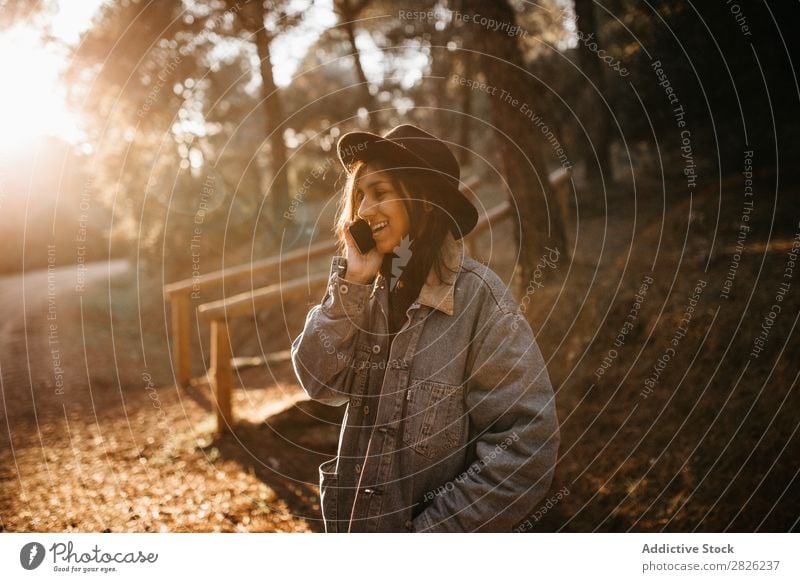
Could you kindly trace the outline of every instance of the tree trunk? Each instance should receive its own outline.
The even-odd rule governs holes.
[[[471,142],[470,138],[472,127],[472,89],[465,85],[460,87],[461,91],[461,117],[459,127],[459,144],[461,147],[458,158],[459,162],[462,167],[469,161],[470,157]],[[461,52],[461,59],[463,66],[463,77],[467,79],[471,79],[473,75],[473,57],[472,53],[466,52]]]
[[[270,146],[270,165],[272,172],[272,183],[268,194],[272,200],[270,206],[273,213],[272,219],[274,224],[279,224],[284,212],[288,209],[289,195],[287,156],[286,148],[281,127],[284,119],[281,97],[274,81],[271,59],[270,46],[270,38],[263,26],[263,17],[262,24],[256,31],[256,42],[260,63],[260,68],[262,79],[261,94],[266,120],[266,128]]]
[[[587,87],[586,95],[590,96],[589,100],[583,103],[585,109],[581,116],[588,120],[589,138],[591,142],[585,149],[584,158],[588,166],[593,166],[596,154],[600,170],[606,183],[613,179],[611,167],[608,122],[609,117],[608,113],[602,110],[602,102],[600,95],[607,97],[604,71],[600,60],[596,54],[590,52],[586,47],[579,43],[578,51],[581,68],[588,78],[597,88],[598,96],[591,87]],[[577,19],[577,30],[584,39],[591,34],[600,46],[594,10],[594,0],[574,0],[574,7]],[[594,172],[587,168],[587,176],[591,177]]]
[[[537,127],[521,110],[523,105],[546,118],[535,105],[534,98],[535,85],[529,75],[516,37],[481,29],[475,24],[470,48],[477,50],[481,57],[475,65],[480,68],[489,84],[498,88],[496,94],[491,96],[493,120],[498,132],[499,147],[504,163],[504,171],[512,199],[513,217],[516,223],[515,236],[520,249],[516,273],[517,292],[521,294],[533,277],[537,262],[546,251],[545,247],[556,248],[566,256],[564,224],[556,193],[548,181],[548,168],[542,152],[549,144]],[[497,0],[490,3],[479,0],[464,0],[465,12],[513,25],[515,21],[514,12],[506,0]]]
[[[356,43],[355,27],[354,22],[362,8],[368,2],[363,2],[361,6],[357,8],[351,8],[348,2],[342,2],[340,6],[342,13],[343,24],[352,50],[356,73],[362,92],[362,97],[368,113],[368,121],[371,132],[380,133],[380,127],[377,118],[377,104],[373,96],[369,90],[369,84],[363,68],[360,53]]]

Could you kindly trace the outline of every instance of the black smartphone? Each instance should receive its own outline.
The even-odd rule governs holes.
[[[370,226],[365,220],[359,219],[349,227],[349,231],[353,238],[360,253],[365,254],[375,247],[376,245]]]

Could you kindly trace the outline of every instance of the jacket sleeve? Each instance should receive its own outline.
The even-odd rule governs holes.
[[[413,521],[414,531],[443,532],[460,532],[483,531],[510,532],[514,525],[528,516],[548,491],[554,474],[560,437],[554,395],[544,361],[529,325],[518,313],[499,309],[485,327],[487,331],[480,342],[467,384],[466,402],[471,428],[470,434],[476,438],[476,458],[466,471],[453,480]]]
[[[355,345],[359,330],[366,327],[368,319],[368,303],[372,285],[349,282],[342,277],[346,271],[346,260],[343,256],[333,257],[326,293],[320,304],[313,307],[307,315],[302,333],[294,341],[291,348],[291,357],[294,371],[304,390],[311,398],[326,404],[338,406],[347,402],[354,372],[354,359]]]

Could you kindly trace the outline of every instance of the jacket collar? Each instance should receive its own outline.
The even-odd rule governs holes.
[[[442,245],[443,275],[442,279],[437,278],[435,265],[432,266],[422,287],[416,302],[438,310],[452,317],[454,310],[454,291],[455,283],[463,263],[464,254],[463,241],[455,239],[449,231]],[[386,285],[386,279],[379,272],[374,284],[372,294],[376,294],[379,288],[383,289]]]
[[[449,231],[442,245],[443,271],[441,281],[436,274],[435,265],[431,267],[426,280],[422,287],[417,302],[438,310],[452,317],[454,309],[454,286],[462,265],[464,254],[463,241],[457,241]]]

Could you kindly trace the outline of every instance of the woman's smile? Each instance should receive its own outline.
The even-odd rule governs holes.
[[[388,226],[388,221],[380,221],[372,227],[372,232],[374,237],[380,233],[386,232],[385,231],[385,227]]]
[[[393,224],[387,220],[384,219],[375,221],[369,221],[372,231],[373,238],[376,242],[376,246],[379,252],[384,254],[392,252],[401,242],[402,236],[394,232]]]

